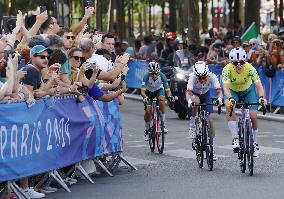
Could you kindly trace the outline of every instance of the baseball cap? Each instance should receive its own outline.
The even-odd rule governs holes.
[[[30,57],[34,56],[36,54],[43,53],[41,52],[47,51],[49,54],[53,51],[51,49],[44,47],[46,46],[41,45],[37,45],[33,47],[30,51]]]

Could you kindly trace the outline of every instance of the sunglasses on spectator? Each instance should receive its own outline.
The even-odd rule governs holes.
[[[67,40],[71,40],[70,39],[74,40],[75,38],[75,36],[66,36]]]
[[[249,45],[245,44],[241,46],[244,48],[249,47]]]
[[[256,43],[251,43],[250,46],[252,46],[256,45]]]
[[[50,57],[51,56],[39,55],[35,55],[36,57],[40,57],[40,59],[49,59]]]
[[[236,66],[239,65],[244,65],[245,63],[246,62],[242,60],[240,61],[232,61],[231,63]]]
[[[85,58],[83,57],[76,56],[72,56],[76,61],[80,61],[81,62],[85,61]]]
[[[238,41],[233,41],[233,44],[237,44],[241,42]]]

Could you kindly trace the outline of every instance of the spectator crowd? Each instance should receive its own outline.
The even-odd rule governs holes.
[[[94,7],[87,7],[82,19],[75,28],[71,29],[67,27],[60,27],[55,17],[49,16],[47,10],[26,20],[22,12],[18,10],[17,19],[9,24],[10,32],[0,35],[0,103],[8,103],[25,102],[29,108],[39,99],[52,96],[75,95],[77,99],[77,103],[82,103],[87,95],[94,99],[107,102],[117,98],[120,104],[123,104],[126,87],[124,80],[128,70],[127,64],[129,60],[130,56],[122,50],[118,51],[117,40],[112,34],[106,34],[102,35],[89,29],[87,25],[88,19],[93,15]],[[33,188],[36,183],[42,179],[42,176],[37,176],[30,178],[26,178],[18,181],[17,183],[24,191],[29,198],[44,198],[45,194],[57,191],[58,190],[46,181],[41,187]],[[70,176],[65,176],[63,180],[73,183],[77,181]]]

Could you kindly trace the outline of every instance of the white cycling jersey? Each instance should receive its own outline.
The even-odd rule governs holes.
[[[195,73],[191,73],[189,76],[187,87],[187,90],[197,94],[203,94],[207,93],[212,86],[213,85],[215,89],[221,89],[220,84],[217,77],[214,73],[211,72],[210,71],[206,82],[202,82],[198,81],[198,80],[194,74]]]

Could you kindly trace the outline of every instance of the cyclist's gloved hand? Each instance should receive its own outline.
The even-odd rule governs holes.
[[[222,98],[220,97],[219,96],[217,100],[218,106],[222,106],[223,102]]]
[[[193,106],[194,105],[191,99],[188,99],[188,106],[189,108]]]
[[[259,99],[259,101],[258,101],[261,105],[266,106],[267,104],[267,100],[262,96],[260,96]]]
[[[229,100],[228,103],[228,104],[230,107],[234,105],[236,103],[233,97],[231,97],[227,100]]]
[[[143,100],[144,103],[147,103],[149,99],[147,98],[149,97],[144,97]]]

